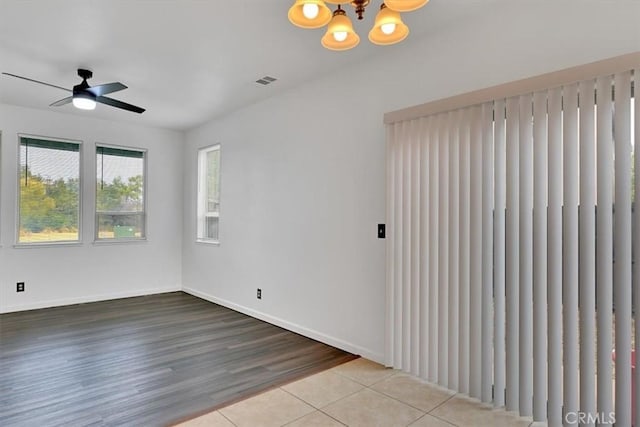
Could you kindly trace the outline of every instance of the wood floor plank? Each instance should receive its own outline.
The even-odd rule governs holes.
[[[164,294],[0,315],[0,426],[166,426],[285,383],[353,359],[353,355],[182,292]]]

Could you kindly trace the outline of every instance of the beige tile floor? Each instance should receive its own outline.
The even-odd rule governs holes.
[[[455,426],[528,427],[533,424],[531,419],[519,418],[514,414],[492,408],[477,401],[430,384],[399,371],[386,368],[368,360],[360,358],[331,369],[258,395],[181,424],[179,427],[337,427],[343,426],[364,427],[448,427]],[[544,424],[536,423],[536,427]]]

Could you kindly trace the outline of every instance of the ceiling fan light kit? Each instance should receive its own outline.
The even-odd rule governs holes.
[[[86,110],[94,110],[96,106],[96,95],[88,91],[89,86],[86,80],[92,77],[93,73],[89,70],[82,69],[78,69],[78,75],[83,78],[83,82],[80,85],[74,86],[73,91],[72,102],[73,106],[79,109]]]
[[[72,100],[73,106],[79,109],[86,110],[94,110],[96,106],[96,101],[89,96],[82,94],[74,96]]]
[[[349,50],[359,44],[360,38],[354,29],[352,23],[345,10],[340,5],[349,4],[353,7],[358,20],[362,20],[371,0],[296,0],[294,4],[289,10],[289,20],[295,25],[302,28],[319,28],[328,24],[327,31],[321,40],[322,46],[330,50],[339,51]],[[384,0],[380,6],[380,10],[376,16],[374,26],[370,31],[368,37],[371,42],[378,45],[390,45],[398,43],[405,39],[409,33],[409,27],[403,23],[400,13],[414,11],[427,4],[429,0]],[[327,4],[337,5],[337,9],[333,12],[332,16]],[[331,14],[327,20],[325,9]]]
[[[85,69],[78,69],[77,72],[79,77],[83,79],[81,83],[74,86],[72,90],[59,86],[47,83],[18,75],[4,72],[1,74],[13,77],[71,92],[72,96],[67,97],[55,102],[50,105],[56,107],[66,105],[70,103],[76,108],[84,110],[95,110],[97,102],[103,104],[128,111],[142,114],[146,109],[104,96],[104,95],[126,89],[128,87],[119,82],[110,83],[94,86],[90,86],[87,81],[93,76],[92,71]]]

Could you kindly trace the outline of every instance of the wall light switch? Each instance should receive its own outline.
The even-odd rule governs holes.
[[[383,239],[387,238],[386,237],[386,235],[385,224],[378,224],[378,238]]]

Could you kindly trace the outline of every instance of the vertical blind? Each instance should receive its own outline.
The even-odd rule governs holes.
[[[633,79],[640,71],[631,70],[584,81],[387,125],[387,213],[389,228],[387,259],[387,356],[389,365],[461,393],[554,426],[570,424],[582,413],[581,425],[611,424],[614,418],[617,426],[640,426],[640,398],[631,391],[640,386],[640,374],[632,369],[632,352],[638,348],[639,318],[634,316],[640,306],[640,250],[631,251],[640,244],[640,210],[632,208],[640,190],[640,155],[633,155],[640,144],[640,102],[632,95]]]

